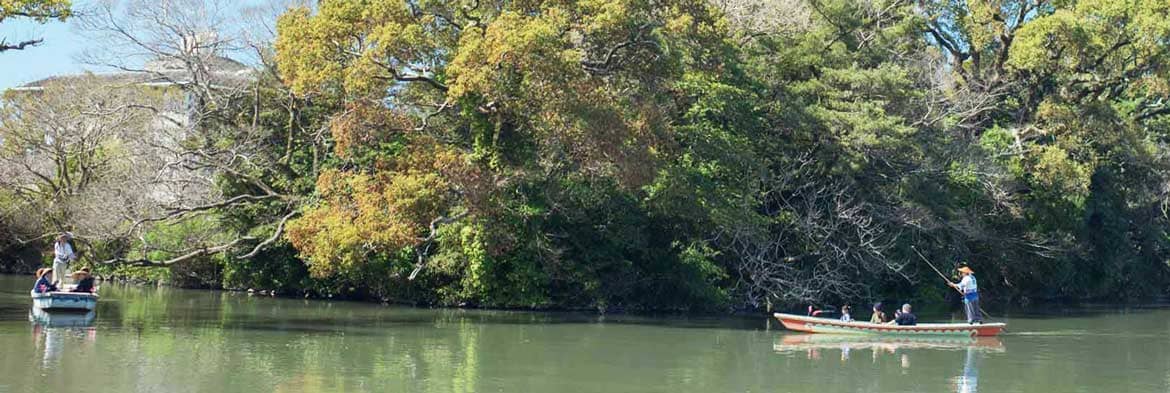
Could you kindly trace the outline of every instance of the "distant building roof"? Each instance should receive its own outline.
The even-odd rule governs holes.
[[[192,79],[181,60],[173,59],[158,59],[147,62],[143,67],[143,71],[122,71],[114,72],[70,74],[53,76],[28,83],[11,89],[17,91],[38,91],[43,89],[47,84],[91,77],[95,77],[113,84],[136,84],[152,86],[161,86],[182,85],[191,83]],[[236,87],[254,80],[253,69],[237,61],[223,57],[217,56],[209,60],[208,65],[211,70],[211,81],[213,85],[227,88]]]

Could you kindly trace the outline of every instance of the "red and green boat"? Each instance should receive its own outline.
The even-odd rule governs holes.
[[[928,336],[951,336],[984,337],[996,336],[1006,328],[1006,323],[987,323],[979,324],[957,323],[926,323],[909,326],[901,326],[857,321],[846,322],[835,319],[813,317],[781,313],[773,314],[787,329],[801,332],[839,334],[868,335]]]

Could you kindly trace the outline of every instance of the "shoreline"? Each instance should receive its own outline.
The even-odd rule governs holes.
[[[726,312],[673,309],[651,309],[614,307],[603,309],[592,307],[489,307],[473,305],[437,305],[390,301],[371,298],[336,296],[322,296],[306,293],[302,296],[289,295],[272,290],[249,288],[196,288],[177,286],[166,283],[116,277],[110,278],[98,275],[99,285],[106,283],[138,287],[163,287],[183,290],[221,292],[245,294],[250,297],[265,297],[277,299],[299,299],[313,301],[336,301],[385,306],[393,306],[423,309],[437,309],[557,313],[585,313],[597,315],[612,315],[692,317],[750,317],[763,316],[771,319],[771,313],[788,311],[803,315],[803,308],[745,309],[732,309]],[[994,317],[1009,317],[1013,313],[1040,314],[1051,314],[1042,310],[1079,310],[1083,311],[1136,310],[1170,308],[1170,296],[1162,296],[1133,302],[1101,298],[1087,298],[1083,299],[1061,298],[1032,299],[1027,306],[1022,307],[1015,301],[1005,308],[1003,303],[987,303]],[[945,314],[960,311],[948,303],[912,303],[918,311],[929,314]],[[2,275],[32,277],[32,274],[0,273]],[[856,309],[862,314],[869,315],[867,310]],[[1064,315],[1059,312],[1050,312],[1054,314]]]

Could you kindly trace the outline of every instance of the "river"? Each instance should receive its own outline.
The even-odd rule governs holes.
[[[0,276],[0,392],[385,392],[977,392],[1164,392],[1170,389],[1170,310],[1153,308],[1123,311],[1082,311],[1008,317],[1009,333],[994,339],[898,342],[788,333],[766,317],[661,317],[389,307],[363,303],[254,297],[241,293],[114,285],[104,285],[98,309],[90,315],[31,315],[30,276]]]

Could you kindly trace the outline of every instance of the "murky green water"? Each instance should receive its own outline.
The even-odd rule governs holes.
[[[789,334],[764,318],[658,318],[575,314],[411,309],[356,303],[262,298],[232,293],[107,285],[94,316],[30,318],[29,277],[0,276],[0,392],[251,392],[674,392],[1164,392],[1170,390],[1170,310],[1082,313],[1051,317],[1015,317],[1008,320],[1010,333],[998,339],[973,341],[879,341]]]

